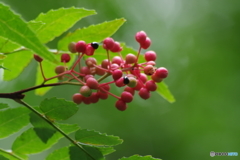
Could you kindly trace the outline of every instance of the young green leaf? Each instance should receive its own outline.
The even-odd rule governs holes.
[[[9,53],[21,47],[21,46],[13,42],[6,38],[0,36],[0,53],[8,54]]]
[[[0,109],[4,109],[9,107],[8,104],[2,103],[0,103]]]
[[[93,148],[89,149],[85,146],[83,146],[83,149],[86,151],[88,151],[88,154],[85,152],[74,146],[69,146],[71,147],[64,147],[54,151],[47,156],[46,160],[90,160],[94,159],[98,160],[102,160],[104,159],[103,156],[97,149]]]
[[[4,150],[0,148],[0,160],[17,160],[22,159],[13,153],[9,151]]]
[[[44,23],[45,24],[36,30],[34,30],[42,43],[46,43],[52,40],[56,37],[60,35],[64,32],[70,28],[78,21],[83,18],[97,13],[93,10],[88,10],[81,8],[77,8],[73,7],[71,8],[61,8],[57,10],[51,10],[45,14],[41,13],[34,21],[36,21]]]
[[[58,99],[54,97],[55,98],[46,99],[40,103],[40,108],[46,116],[52,119],[57,120],[65,120],[74,115],[78,110],[79,109],[75,103],[71,101],[67,101],[64,99]]]
[[[94,25],[92,25],[86,28],[76,30],[75,32],[69,34],[58,42],[58,49],[60,50],[67,51],[68,49],[68,44],[71,42],[76,42],[80,40],[83,40],[87,42],[88,43],[95,42],[99,42],[103,40],[104,38],[109,37],[115,33],[123,24],[126,20],[123,18],[119,19],[117,19],[112,21],[108,21],[100,24]]]
[[[64,136],[58,132],[57,132],[49,139],[48,139],[47,143],[44,143],[39,137],[36,133],[33,128],[31,128],[21,134],[13,143],[12,148],[13,152],[19,154],[29,154],[38,153],[49,148],[56,143]],[[79,129],[79,128],[77,125],[73,124],[74,125],[66,124],[60,124],[58,125],[60,129],[64,128],[66,134],[69,134]]]
[[[97,147],[105,147],[114,146],[122,143],[124,141],[119,138],[120,137],[104,134],[91,130],[81,129],[83,130],[78,130],[75,134],[75,139],[80,143],[86,145]]]
[[[30,111],[26,108],[22,107],[17,107],[19,108],[12,108],[1,111],[0,112],[0,138],[4,138],[18,131],[29,123],[29,115],[28,115]]]
[[[116,151],[113,147],[99,147],[98,149],[104,156],[112,153]]]
[[[125,157],[118,160],[160,160],[162,159],[154,158],[153,157],[149,155],[147,156],[133,155],[133,156],[126,158],[128,157]]]
[[[36,34],[40,28],[41,29],[45,24],[44,22],[32,20],[28,22],[28,24],[29,28],[30,28],[34,31],[35,31]]]
[[[1,36],[9,40],[27,48],[37,53],[44,58],[45,58],[50,61],[55,62],[55,60],[53,56],[47,49],[40,41],[37,37],[35,33],[30,29],[25,21],[18,15],[11,11],[9,7],[1,3],[0,4],[0,36]]]
[[[158,93],[165,99],[169,102],[171,103],[175,102],[175,100],[174,96],[173,96],[168,88],[168,86],[163,82],[159,82],[161,83],[157,83],[157,93]]]
[[[24,50],[22,51],[21,51],[16,54],[9,54],[4,60],[4,65],[5,67],[10,69],[12,71],[8,72],[4,72],[4,77],[2,78],[6,81],[9,81],[18,77],[24,69],[25,68],[26,68],[32,59],[33,58],[33,54],[32,51]],[[22,58],[19,58],[20,57]]]

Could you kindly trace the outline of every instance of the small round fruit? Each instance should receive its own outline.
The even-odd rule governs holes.
[[[70,44],[69,42],[68,48],[71,53],[76,53],[77,52],[76,47],[76,43],[75,42],[71,42]]]
[[[142,87],[139,91],[138,95],[139,93],[139,95],[142,99],[146,99],[150,98],[150,92],[144,87]]]
[[[72,97],[73,102],[77,104],[81,104],[81,103],[83,100],[83,96],[79,93],[75,93]]]
[[[153,51],[147,51],[144,55],[145,60],[148,61],[155,61],[157,57],[156,53]]]
[[[123,83],[125,84],[129,84],[130,81],[128,77],[126,75],[123,79]]]
[[[125,87],[124,90],[125,91],[131,93],[133,96],[135,94],[135,90],[133,88],[129,87]]]
[[[117,103],[116,101],[115,106],[118,110],[123,111],[127,109],[127,106],[125,102],[121,100],[117,100]]]
[[[114,47],[115,43],[113,39],[109,37],[108,37],[104,39],[103,44],[104,49],[110,50],[110,49]]]
[[[144,72],[146,75],[150,75],[154,74],[155,70],[155,69],[152,65],[148,65],[144,67]]]
[[[162,67],[161,67],[157,69],[155,73],[155,75],[159,78],[166,78],[168,75],[168,70],[166,68]]]
[[[42,62],[43,60],[39,55],[35,54],[34,55],[34,59],[38,62]]]
[[[86,50],[86,46],[87,46],[85,41],[78,41],[76,44],[76,51],[78,52],[82,52],[83,54]]]
[[[65,53],[61,55],[61,62],[69,63],[67,62],[69,62],[71,58],[69,54]]]
[[[89,88],[94,89],[98,89],[99,84],[97,80],[95,78],[91,77],[89,77],[86,82],[86,84]]]
[[[112,76],[115,81],[122,77],[122,73],[123,75],[122,70],[118,69],[117,69],[112,72]]]
[[[132,87],[136,87],[137,83],[137,79],[133,77],[128,77],[129,83],[127,84],[128,86],[134,88]]]
[[[136,62],[137,58],[134,54],[128,53],[130,54],[127,54],[125,59],[127,64],[132,64]]]
[[[147,34],[143,31],[140,31],[136,33],[135,38],[137,42],[141,43],[145,42],[146,38],[147,38]]]
[[[140,43],[141,47],[141,48],[146,49],[150,47],[151,43],[151,41],[149,37],[147,37],[145,41],[145,42]]]
[[[110,50],[112,52],[116,53],[117,52],[121,52],[122,51],[122,47],[121,47],[119,42],[115,42],[114,45]]]
[[[60,74],[64,72],[65,72],[66,68],[63,66],[58,66],[55,68],[55,72],[56,74]]]
[[[99,46],[100,45],[96,42],[92,42],[91,45],[93,49],[97,49]]]
[[[123,92],[122,92],[121,96],[121,100],[125,102],[126,103],[130,103],[133,99],[133,95],[130,93],[126,91],[125,91]]]
[[[156,91],[157,87],[156,83],[152,80],[150,80],[146,82],[145,85],[147,90],[152,91]]]
[[[91,96],[92,92],[92,90],[87,86],[82,86],[80,89],[80,95],[81,93],[84,97],[88,97]]]
[[[97,60],[96,59],[92,57],[88,57],[85,61],[85,64],[89,67],[95,67],[93,66],[97,64]]]

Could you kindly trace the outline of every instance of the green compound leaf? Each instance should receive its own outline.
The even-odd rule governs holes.
[[[46,46],[43,45],[37,37],[35,33],[29,28],[27,23],[22,19],[21,20],[20,16],[11,11],[9,7],[4,5],[0,2],[0,36],[10,40],[11,41],[19,44],[20,45],[32,50],[33,51],[37,53],[44,58],[50,61],[55,62],[55,60],[52,54],[47,50]]]
[[[86,28],[80,29],[79,29],[72,33],[70,33],[65,37],[59,41],[58,45],[58,49],[60,50],[67,51],[68,49],[68,44],[71,42],[76,42],[80,40],[83,40],[87,42],[87,43],[96,42],[101,42],[104,38],[109,37],[115,33],[123,24],[126,20],[123,18],[119,19],[117,19],[112,21],[108,21],[100,24],[94,25],[92,25]]]
[[[4,59],[4,66],[11,70],[8,72],[4,72],[4,77],[3,77],[5,81],[9,81],[18,77],[21,73],[28,65],[31,61],[33,57],[33,55],[32,51],[24,50],[25,51],[21,51],[16,54],[8,54],[7,58]],[[20,57],[22,58],[19,58]]]
[[[59,132],[57,132],[49,139],[48,139],[47,143],[44,143],[39,137],[34,130],[34,128],[31,128],[21,134],[14,142],[12,146],[12,149],[14,153],[21,154],[29,154],[38,153],[49,148],[56,143],[63,137]],[[69,134],[79,129],[78,125],[74,124],[73,125],[67,124],[58,124],[59,128],[65,131],[66,134]]]
[[[174,96],[173,96],[168,88],[168,86],[163,82],[159,82],[161,83],[157,83],[157,93],[158,93],[165,99],[169,102],[171,103],[175,102],[175,100]]]
[[[44,43],[46,43],[52,40],[56,37],[60,35],[64,32],[70,28],[78,21],[83,18],[97,13],[93,10],[88,10],[81,8],[77,8],[73,7],[71,8],[61,8],[57,10],[51,10],[45,14],[41,13],[34,21],[43,23],[43,25],[39,27],[33,28],[41,42]]]
[[[94,159],[99,160],[104,160],[104,158],[100,151],[97,149],[93,147],[83,146],[83,148],[86,152],[80,149],[75,146],[71,146],[69,147],[64,147],[57,150],[56,150],[47,156],[46,160],[90,160]]]
[[[40,103],[40,108],[45,115],[51,119],[58,120],[65,120],[74,115],[78,110],[79,109],[75,103],[71,101],[67,101],[64,99],[58,99],[54,97],[55,98],[46,99]]]
[[[133,155],[133,156],[126,158],[128,157],[125,157],[118,160],[160,160],[162,159],[154,158],[153,157],[149,155],[150,156],[143,156],[137,155]]]
[[[28,125],[29,121],[29,117],[28,115],[30,111],[26,108],[22,107],[17,107],[19,108],[13,108],[1,111],[0,112],[0,138],[4,138],[7,137],[12,134],[18,131],[25,126]]]
[[[124,141],[119,138],[120,137],[104,134],[91,130],[81,129],[83,130],[78,130],[75,134],[75,139],[81,144],[97,147],[105,147],[114,146],[122,143]]]
[[[0,109],[4,109],[9,107],[8,104],[2,103],[0,103]]]
[[[55,76],[56,76],[55,69],[57,65],[61,65],[63,65],[63,63],[60,63],[60,58],[61,54],[57,54],[56,56],[55,54],[56,59],[59,59],[59,61],[56,66],[56,64],[54,64],[48,61],[42,61],[42,64],[44,72],[45,77],[48,78]],[[36,80],[36,85],[38,85],[42,83],[43,81],[43,79],[40,69],[39,65],[38,68],[36,75],[37,73]],[[43,88],[42,88],[35,90],[35,93],[38,95],[43,95],[53,87],[45,87]],[[70,53],[71,59],[67,64],[68,68],[73,64],[76,56],[74,55],[76,54],[71,54]],[[56,78],[54,79],[53,79],[47,82],[50,83],[54,83],[58,82],[58,79]]]

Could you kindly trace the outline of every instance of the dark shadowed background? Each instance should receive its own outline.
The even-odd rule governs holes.
[[[102,1],[86,0],[40,0],[0,0],[9,5],[27,21],[34,19],[41,12],[46,12],[51,9],[57,9],[61,7],[69,7],[73,6],[96,10],[98,14],[81,20],[71,31],[77,28],[99,23],[117,18],[123,17],[128,20],[113,37],[118,41],[125,41],[128,45],[137,49],[137,44],[133,38],[137,31],[144,30],[152,40],[151,50],[155,50],[158,55],[157,65],[166,67],[169,71],[169,77],[165,80],[176,99],[176,103],[170,104],[154,92],[149,100],[145,101],[136,96],[134,102],[130,104],[128,109],[122,113],[114,108],[115,99],[111,98],[92,105],[81,105],[78,114],[71,118],[70,122],[77,123],[83,128],[93,129],[102,132],[119,136],[125,140],[123,144],[115,147],[117,151],[107,157],[108,160],[114,160],[126,156],[130,156],[134,154],[149,155],[166,160],[203,160],[212,159],[209,151],[222,152],[240,152],[240,84],[240,9],[240,0],[203,0],[199,1],[193,0],[139,0],[135,1],[125,0],[106,0]],[[10,82],[0,82],[0,92],[10,92],[34,85],[36,67],[36,63],[31,63],[19,78]],[[43,98],[56,96],[71,99],[72,94],[78,91],[78,87],[68,86],[54,88],[43,97],[33,95],[33,92],[27,94],[26,101],[33,105],[38,105]],[[54,148],[37,155],[32,155],[32,160],[42,160],[50,152],[61,144],[68,144],[68,140],[61,140]],[[0,148],[9,149],[16,134],[9,138],[0,141]],[[215,157],[215,159],[239,159],[239,157]],[[56,48],[56,40],[48,44],[52,48]],[[15,105],[17,103],[1,99],[0,101]],[[120,92],[120,89],[115,89],[115,92]]]

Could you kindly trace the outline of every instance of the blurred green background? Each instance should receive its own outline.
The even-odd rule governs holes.
[[[83,128],[93,129],[102,132],[119,136],[125,140],[123,144],[115,147],[117,151],[107,157],[108,160],[114,160],[124,156],[130,156],[134,154],[148,155],[165,160],[184,160],[189,159],[200,160],[214,159],[209,156],[210,151],[221,152],[240,152],[240,92],[240,72],[240,0],[234,0],[162,0],[138,0],[134,1],[124,0],[118,1],[106,0],[102,1],[86,0],[60,0],[56,1],[46,0],[1,0],[23,16],[26,21],[34,19],[41,12],[46,12],[51,9],[74,6],[97,10],[98,14],[84,19],[70,30],[99,23],[117,18],[123,17],[128,20],[113,37],[119,41],[125,41],[128,45],[137,49],[137,44],[134,40],[134,36],[137,31],[144,30],[152,40],[151,50],[155,50],[158,55],[157,65],[166,67],[169,71],[169,77],[165,80],[176,99],[176,103],[170,104],[154,92],[148,101],[140,99],[137,95],[126,111],[120,112],[114,108],[115,98],[92,105],[80,105],[79,113],[68,121],[77,123]],[[34,85],[36,67],[36,63],[32,63],[19,78],[10,82],[0,82],[0,92],[10,92]],[[40,101],[47,97],[55,96],[70,99],[73,93],[77,92],[78,88],[71,86],[55,87],[43,97],[33,95],[32,92],[27,94],[26,101],[33,105],[38,105]],[[0,147],[8,149],[16,134],[9,138],[0,141]],[[53,148],[40,154],[31,156],[33,160],[42,160]],[[69,143],[65,140],[61,140],[53,149]],[[239,159],[239,157],[215,157],[215,159]],[[48,44],[52,48],[56,47],[56,40]],[[1,99],[2,101],[16,106],[15,102]],[[115,92],[121,91],[115,88]]]

